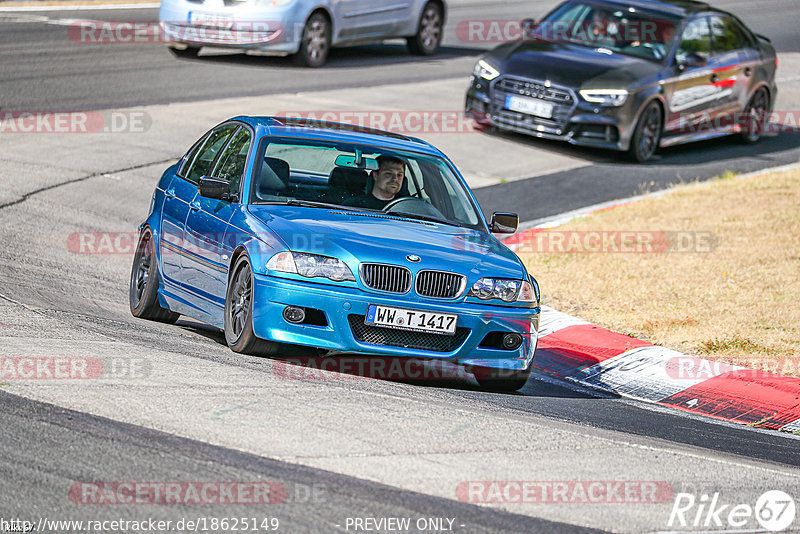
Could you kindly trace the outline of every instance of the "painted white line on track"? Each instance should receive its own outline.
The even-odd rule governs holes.
[[[0,13],[0,23],[27,23],[46,22],[50,19],[48,17],[40,15],[16,14],[4,15]]]
[[[88,5],[68,5],[30,6],[20,6],[0,7],[0,12],[23,12],[52,11],[73,11],[96,10],[109,10],[152,9],[160,7],[160,3],[144,3],[140,4],[110,4]]]

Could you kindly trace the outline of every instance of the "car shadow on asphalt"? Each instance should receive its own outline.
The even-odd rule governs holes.
[[[345,68],[385,66],[404,64],[418,64],[433,63],[437,61],[465,57],[477,57],[486,51],[476,48],[449,46],[442,46],[438,53],[432,56],[420,56],[410,54],[404,45],[388,44],[372,44],[331,49],[327,64],[317,69],[310,69],[294,65],[290,56],[256,55],[216,48],[204,48],[198,58],[182,59],[188,62],[254,67],[274,67],[284,69],[290,68],[302,71],[313,72]]]
[[[754,144],[744,144],[736,134],[708,140],[682,144],[660,149],[651,160],[645,163],[636,163],[626,153],[590,147],[580,147],[561,141],[534,137],[529,135],[489,128],[484,131],[484,135],[503,139],[523,147],[530,147],[584,160],[593,164],[628,164],[632,166],[652,167],[665,166],[689,166],[713,162],[746,158],[766,158],[775,153],[782,152],[800,147],[800,128],[788,126],[780,126],[780,132],[766,136]]]
[[[515,392],[495,392],[484,390],[465,367],[442,360],[411,357],[374,356],[354,353],[336,353],[328,356],[325,351],[308,347],[280,344],[277,355],[255,357],[271,362],[273,374],[278,378],[288,380],[319,381],[342,381],[366,379],[380,380],[434,389],[445,389],[488,393],[486,394],[551,398],[598,399],[618,396],[575,386],[557,378],[560,370],[571,368],[570,357],[559,352],[543,349],[537,350],[535,360],[536,366],[524,387]],[[220,330],[189,318],[181,317],[175,326],[203,337],[227,349],[224,333]],[[239,357],[236,353],[228,351],[230,358]]]
[[[561,141],[536,137],[520,133],[503,130],[494,127],[490,127],[483,130],[483,134],[495,138],[501,139],[515,144],[522,148],[533,148],[548,151],[575,158],[586,160],[592,163],[607,163],[616,162],[624,158],[624,154],[590,147],[580,147]]]

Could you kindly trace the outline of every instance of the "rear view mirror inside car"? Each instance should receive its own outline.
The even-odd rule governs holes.
[[[362,158],[361,165],[356,164],[356,157],[353,155],[340,154],[335,161],[336,166],[344,167],[363,168],[369,170],[378,170],[378,164],[376,160],[372,158]]]

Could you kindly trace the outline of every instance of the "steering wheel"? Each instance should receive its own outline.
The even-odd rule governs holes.
[[[665,45],[661,43],[642,42],[640,45],[643,49],[649,50],[651,55],[656,59],[662,59],[664,56]]]
[[[383,208],[383,212],[396,211],[401,211],[405,213],[414,214],[438,218],[445,219],[447,218],[434,206],[428,202],[420,198],[412,197],[403,197],[392,201]],[[396,209],[398,205],[402,205],[402,209]]]

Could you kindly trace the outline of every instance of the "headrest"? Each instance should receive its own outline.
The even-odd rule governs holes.
[[[288,162],[281,159],[269,157],[264,157],[259,174],[258,189],[259,194],[269,194],[282,191],[288,188],[290,180],[290,168]]]
[[[364,193],[368,177],[366,170],[349,167],[336,166],[331,172],[329,180],[329,187],[346,190],[351,193]]]

